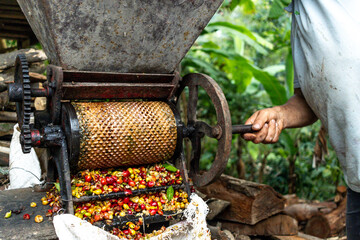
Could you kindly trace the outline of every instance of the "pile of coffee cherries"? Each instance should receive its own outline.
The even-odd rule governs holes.
[[[117,170],[113,169],[107,170],[88,170],[80,171],[72,180],[72,195],[78,199],[82,196],[106,194],[110,193],[123,192],[127,195],[131,195],[133,190],[173,185],[182,185],[183,180],[178,169],[170,165],[155,164],[150,166],[144,166],[136,168],[119,169]]]
[[[115,235],[122,239],[124,238],[127,239],[133,239],[138,240],[147,239],[161,234],[166,230],[165,226],[162,226],[159,230],[155,230],[151,233],[147,233],[149,234],[139,232],[139,230],[142,224],[142,219],[141,219],[136,223],[129,222],[122,228],[113,228],[110,232]]]
[[[75,216],[88,221],[92,223],[103,220],[112,220],[116,216],[123,217],[127,215],[150,215],[152,216],[157,214],[164,215],[164,211],[171,211],[176,212],[180,211],[188,206],[188,195],[185,191],[181,190],[175,190],[171,199],[168,199],[168,195],[163,191],[151,194],[144,194],[136,196],[100,201],[94,201],[83,203],[75,203]]]
[[[117,217],[122,217],[132,215],[138,216],[138,222],[128,222],[123,226],[114,228],[109,232],[121,238],[136,239],[143,239],[161,234],[166,228],[164,227],[149,234],[142,233],[140,229],[143,224],[143,216],[148,216],[174,214],[184,209],[188,206],[188,195],[183,189],[174,190],[172,186],[183,184],[183,180],[178,169],[168,164],[155,164],[149,166],[133,167],[122,169],[94,170],[84,170],[77,173],[71,180],[72,196],[76,198],[81,198],[82,196],[105,195],[111,193],[124,192],[126,196],[114,199],[98,201],[82,202],[75,202],[74,205],[75,216],[88,221],[92,224],[99,221],[110,221]],[[59,191],[55,186],[41,199],[43,205],[48,205],[52,208],[47,211],[46,216],[50,216],[54,213],[57,213],[61,208]],[[158,191],[154,193],[149,193],[137,195],[133,195],[133,191],[146,188],[150,192],[153,187],[169,186],[167,190]]]
[[[46,212],[46,216],[49,217],[58,212],[62,207],[60,201],[60,196],[59,192],[55,186],[48,192],[47,192],[45,197],[41,198],[41,201],[43,205],[49,205],[51,208]]]

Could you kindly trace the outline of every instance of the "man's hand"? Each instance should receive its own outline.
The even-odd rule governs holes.
[[[253,133],[247,133],[243,135],[243,139],[257,143],[274,143],[278,141],[281,131],[285,128],[290,128],[301,127],[309,125],[313,123],[318,119],[307,103],[300,89],[295,89],[294,96],[289,99],[288,102],[283,105],[265,109],[255,112],[244,124],[253,124],[252,129],[258,132]]]
[[[265,109],[255,112],[244,124],[253,124],[252,129],[258,132],[254,133],[248,133],[243,135],[244,140],[252,141],[255,143],[274,143],[278,141],[280,134],[284,127],[284,120],[282,116],[281,107],[275,107],[271,108]]]

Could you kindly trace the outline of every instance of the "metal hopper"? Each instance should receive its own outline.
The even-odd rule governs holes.
[[[37,37],[41,43],[52,64],[60,66],[64,69],[72,70],[112,72],[143,73],[169,73],[173,72],[181,60],[215,13],[223,0],[98,0],[17,0],[20,6]]]

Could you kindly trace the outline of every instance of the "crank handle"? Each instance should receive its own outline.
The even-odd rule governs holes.
[[[246,125],[233,125],[232,128],[232,134],[238,134],[253,133],[258,131],[252,129],[253,124],[250,124]]]

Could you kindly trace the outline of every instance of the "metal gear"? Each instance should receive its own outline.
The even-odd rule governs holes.
[[[31,134],[30,127],[31,105],[31,88],[30,84],[28,63],[24,54],[19,54],[16,59],[15,66],[15,73],[14,80],[15,84],[19,84],[22,85],[22,101],[16,103],[16,108],[18,121],[21,132],[20,140],[22,147],[23,153],[30,153],[31,149]]]

